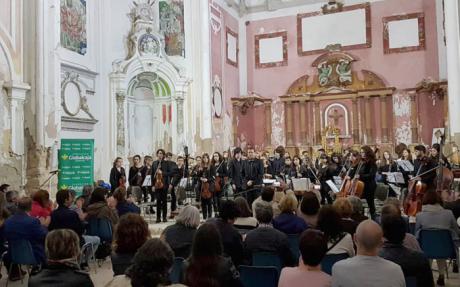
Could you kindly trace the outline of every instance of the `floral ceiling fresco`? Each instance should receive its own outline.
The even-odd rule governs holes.
[[[159,4],[160,26],[160,32],[164,34],[165,38],[165,49],[166,53],[170,56],[181,56],[185,57],[185,43],[184,20],[184,5],[183,0],[170,0],[166,1],[160,1]]]
[[[61,31],[60,38],[62,47],[77,53],[81,55],[85,55],[87,51],[87,34],[86,30],[87,18],[87,5],[86,0],[60,0],[60,7]]]

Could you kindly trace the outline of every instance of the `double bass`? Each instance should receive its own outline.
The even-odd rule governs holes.
[[[350,172],[353,169],[351,168],[347,171],[346,178],[342,183],[341,189],[339,190],[338,197],[358,196],[360,199],[362,195],[364,190],[364,182],[363,182],[357,178],[361,169],[363,165],[363,161],[359,158],[359,162],[355,162],[352,166],[357,166],[355,173],[353,177],[354,178],[349,178]]]
[[[446,201],[450,196],[451,198],[451,193],[450,189],[453,182],[454,178],[452,171],[444,165],[445,163],[443,157],[442,149],[445,139],[444,134],[441,138],[438,155],[438,162],[436,182],[436,190],[441,198]]]

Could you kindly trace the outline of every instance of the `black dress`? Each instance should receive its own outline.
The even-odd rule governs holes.
[[[122,166],[119,171],[116,167],[114,167],[111,169],[110,178],[111,190],[112,194],[114,192],[116,188],[120,186],[120,181],[122,178],[126,179],[125,169]]]

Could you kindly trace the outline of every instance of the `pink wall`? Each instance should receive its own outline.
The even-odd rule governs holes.
[[[363,69],[372,71],[385,80],[387,85],[400,90],[413,87],[423,79],[429,77],[437,79],[439,74],[437,41],[435,0],[414,0],[408,1],[388,0],[372,3],[371,7],[372,47],[346,51],[360,59],[352,65],[354,70],[358,71]],[[312,62],[321,54],[306,56],[298,56],[297,49],[297,19],[296,15],[249,22],[247,28],[248,91],[252,91],[264,97],[272,98],[275,106],[279,101],[278,96],[284,95],[293,81],[303,75],[308,74],[312,76],[316,74],[316,69],[311,66]],[[417,12],[425,12],[425,18],[426,50],[403,53],[384,54],[383,47],[383,27],[382,18],[393,15],[414,13]],[[288,66],[260,69],[255,69],[255,48],[254,37],[262,31],[266,33],[277,32],[285,29],[288,33]],[[373,128],[380,127],[380,108],[377,102],[372,105],[373,109],[372,113],[375,117],[373,121]],[[279,115],[274,115],[274,117],[282,120],[273,121],[273,129],[284,129],[284,118]],[[391,99],[386,103],[389,107],[388,114],[390,118],[393,113]],[[374,138],[380,139],[380,129],[375,129]],[[420,111],[431,111],[432,109],[422,104]],[[390,122],[388,127],[397,126],[398,122]],[[419,98],[419,103],[426,103],[426,98]],[[431,121],[427,118],[423,118],[422,124]],[[299,135],[295,134],[295,141],[299,142]],[[392,139],[394,131],[390,131],[390,139]],[[304,13],[300,9],[298,13]]]

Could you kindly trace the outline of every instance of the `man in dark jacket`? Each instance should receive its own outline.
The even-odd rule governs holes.
[[[47,230],[51,231],[57,229],[70,229],[74,231],[79,237],[81,246],[85,243],[82,236],[84,231],[84,227],[78,215],[75,211],[69,209],[72,203],[72,198],[69,190],[65,189],[59,190],[56,194],[56,201],[59,207],[51,213],[51,221]]]
[[[239,193],[243,191],[243,175],[244,161],[242,158],[242,152],[241,148],[238,147],[233,151],[234,155],[233,159],[229,162],[228,171],[230,179],[231,179],[233,191],[236,193]]]
[[[399,216],[390,215],[382,217],[381,222],[384,235],[386,240],[380,252],[379,256],[400,265],[405,277],[416,277],[417,286],[422,287],[433,287],[434,285],[433,276],[429,261],[424,255],[424,254],[407,248],[402,245],[406,234],[406,226],[404,220]]]
[[[251,258],[253,253],[262,252],[268,252],[277,254],[282,262],[283,266],[294,266],[296,262],[296,259],[291,251],[287,235],[273,228],[271,224],[273,216],[273,212],[271,204],[267,202],[261,201],[256,204],[255,209],[255,216],[259,223],[259,227],[247,233],[244,243],[245,255],[246,258]]]
[[[248,148],[248,158],[243,165],[244,185],[247,191],[246,197],[250,206],[254,200],[258,197],[260,193],[260,189],[254,187],[258,185],[262,185],[263,181],[264,169],[262,160],[255,158],[255,152],[253,148]]]
[[[170,187],[170,181],[172,173],[170,169],[170,163],[166,160],[165,156],[166,152],[162,149],[159,149],[156,154],[157,156],[157,160],[153,162],[152,168],[151,173],[152,171],[152,186],[155,186],[156,179],[157,176],[162,178],[163,188],[155,188],[155,192],[157,197],[157,207],[156,214],[157,218],[156,222],[159,223],[163,218],[163,222],[167,222],[167,193]]]

